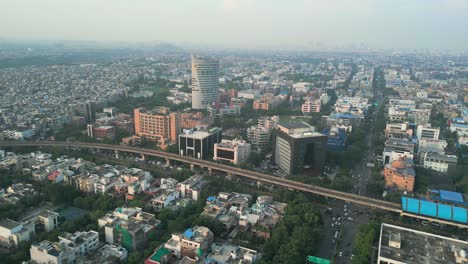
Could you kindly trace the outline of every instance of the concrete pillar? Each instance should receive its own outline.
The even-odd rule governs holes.
[[[118,159],[119,159],[119,151],[114,151],[115,155],[115,158]]]
[[[141,160],[145,160],[145,155],[143,154],[141,154]]]
[[[229,180],[233,180],[237,179],[237,176],[235,174],[228,172],[226,178]]]
[[[208,175],[211,176],[212,174],[212,168],[208,168]]]
[[[170,159],[166,159],[166,165],[169,166],[170,166]]]
[[[260,188],[263,184],[261,181],[257,181],[257,188]]]
[[[190,170],[193,171],[194,171],[195,164],[194,166],[194,164],[190,164]]]

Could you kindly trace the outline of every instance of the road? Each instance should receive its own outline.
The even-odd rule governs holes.
[[[344,264],[351,263],[351,259],[354,240],[360,225],[367,223],[372,219],[372,213],[364,208],[353,204],[342,204],[341,207],[334,215],[336,217],[342,217],[343,224],[347,227],[341,229],[340,236],[340,240],[337,242],[335,252],[331,255],[335,257],[335,263],[340,264]],[[375,147],[372,143],[376,132],[374,125],[377,115],[377,108],[368,119],[373,120],[369,132],[366,138],[366,149],[362,160],[352,171],[353,183],[354,181],[353,192],[356,194],[365,196],[367,193],[367,187],[369,178],[371,173],[371,169],[367,167],[367,163],[373,162],[372,157]],[[375,91],[374,101],[380,106],[383,104],[384,100],[381,89]],[[352,221],[348,218],[351,217]]]

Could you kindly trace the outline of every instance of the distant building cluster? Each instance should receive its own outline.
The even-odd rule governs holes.
[[[0,131],[6,139],[23,140],[33,137],[42,137],[49,129],[59,129],[67,125],[92,123],[96,120],[95,112],[104,108],[106,103],[115,101],[125,95],[129,88],[126,84],[137,78],[137,70],[124,63],[122,64],[113,64],[103,67],[92,64],[50,66],[38,67],[5,68],[0,71],[0,84],[3,88],[0,98],[2,105],[0,109]]]
[[[428,122],[432,108],[428,108],[424,117],[416,118],[406,114],[409,109],[414,109],[416,105],[415,100],[403,99],[391,99],[389,103],[389,122],[386,123],[385,134],[386,139],[383,155],[383,163],[385,167],[384,174],[387,187],[395,187],[400,190],[413,191],[415,178],[414,163],[416,162],[425,168],[433,170],[442,173],[446,173],[455,168],[458,160],[456,155],[444,153],[448,145],[446,141],[440,138],[440,128],[431,126]],[[395,109],[399,109],[400,113],[398,119],[391,116],[396,114]]]

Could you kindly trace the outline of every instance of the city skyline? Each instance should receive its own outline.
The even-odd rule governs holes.
[[[422,49],[465,50],[468,45],[468,30],[462,26],[468,24],[468,2],[461,0],[398,1],[382,0],[363,0],[359,1],[341,0],[328,1],[322,0],[267,1],[261,0],[190,1],[186,0],[173,2],[140,0],[131,2],[102,0],[67,1],[49,0],[39,2],[27,0],[5,3],[0,3],[1,10],[10,10],[0,17],[0,39],[107,41],[119,41],[145,43],[163,42],[201,46],[220,46],[228,48],[278,48],[301,49],[327,49],[341,47],[355,47],[365,49]]]

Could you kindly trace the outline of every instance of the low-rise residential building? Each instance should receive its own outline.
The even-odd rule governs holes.
[[[22,223],[33,223],[36,231],[42,230],[46,232],[50,232],[58,228],[59,222],[58,223],[59,214],[53,211],[47,210],[42,210],[38,212],[33,214],[26,218],[21,220]]]
[[[458,160],[456,155],[448,155],[428,152],[424,154],[421,158],[422,162],[424,168],[426,168],[440,172],[446,173],[456,167],[457,163]]]
[[[188,198],[196,201],[199,199],[203,187],[206,183],[201,175],[194,175],[179,184],[179,188],[181,195],[182,198]]]
[[[160,221],[156,219],[154,215],[142,211],[142,209],[137,207],[120,207],[115,209],[112,213],[108,213],[103,217],[97,220],[99,227],[104,227],[105,232],[106,242],[110,244],[118,244],[129,250],[139,250],[143,248],[151,237],[154,235],[155,229],[160,223]]]
[[[449,128],[452,133],[455,132],[456,132],[458,136],[468,136],[468,123],[462,122],[452,122],[449,127]]]
[[[70,249],[65,245],[63,245],[57,242],[52,242],[45,240],[38,243],[32,244],[30,249],[31,261],[32,264],[57,264],[72,263],[76,260],[75,252],[71,249]]]
[[[256,98],[260,95],[259,91],[254,90],[250,89],[246,90],[243,90],[239,91],[237,96],[238,98],[242,98],[254,100]]]
[[[438,139],[439,137],[440,132],[440,128],[431,127],[431,125],[429,124],[425,126],[423,125],[418,125],[417,130],[416,137],[417,135],[418,140],[423,139]]]
[[[436,139],[420,139],[422,140],[418,140],[418,152],[428,152],[430,149],[430,151],[439,153],[443,153],[447,147],[448,144],[447,144],[446,140]]]
[[[353,126],[356,126],[360,124],[361,120],[362,120],[360,116],[351,114],[352,113],[333,113],[328,116],[322,116],[322,122],[325,127],[339,126],[350,127],[348,130],[351,131]]]
[[[51,242],[46,240],[32,244],[30,249],[31,263],[36,264],[55,264],[76,263],[77,258],[86,256],[97,248],[99,244],[99,234],[95,231],[91,230],[86,232],[75,232],[74,234],[66,233],[59,237],[59,242]]]
[[[25,241],[29,241],[35,237],[35,227],[33,222],[28,222],[20,223],[10,219],[6,218],[0,220],[0,245],[9,248],[13,247],[18,246],[20,242]]]
[[[66,246],[74,251],[74,255],[77,257],[79,256],[83,256],[87,255],[90,251],[94,250],[98,247],[99,243],[99,233],[95,231],[92,230],[85,232],[78,231],[74,233],[65,233],[59,236],[59,243]]]
[[[209,228],[202,226],[197,226],[188,229],[181,234],[172,234],[172,237],[164,244],[164,248],[165,248],[171,252],[171,254],[179,258],[185,257],[189,257],[193,259],[200,258],[206,255],[213,241],[214,237],[213,233]]]
[[[415,145],[413,142],[405,140],[400,139],[390,138],[385,143],[385,145],[383,153],[383,165],[388,164],[395,160],[404,159],[414,159],[414,151]]]
[[[233,104],[229,105],[224,103],[222,103],[215,105],[211,106],[207,106],[207,109],[210,114],[210,116],[218,116],[222,118],[223,116],[230,115],[239,115],[240,113],[241,106],[237,104]]]
[[[34,187],[30,184],[16,183],[17,184],[13,184],[7,188],[5,193],[4,194],[0,194],[0,200],[6,203],[14,204],[18,203],[21,199],[31,197],[39,193],[33,188]]]
[[[258,251],[235,245],[216,242],[212,244],[210,254],[206,258],[206,263],[209,264],[251,264],[255,263],[260,259],[261,255]]]
[[[273,200],[273,197],[269,196],[259,196],[256,201],[246,213],[244,212],[239,218],[239,225],[240,229],[245,231],[250,228],[251,231],[254,236],[261,237],[264,239],[270,239],[272,231],[276,226],[278,222],[283,216],[287,205],[284,203],[278,202]]]
[[[169,206],[170,205],[175,203],[180,197],[180,191],[173,189],[161,189],[156,192],[151,200],[151,204],[154,209],[159,210],[160,210]]]
[[[387,139],[392,138],[401,139],[405,139],[407,140],[411,138],[413,134],[413,130],[409,128],[409,124],[407,123],[387,123],[385,131],[385,136]]]
[[[172,260],[172,258],[171,251],[162,246],[160,247],[159,247],[145,260],[144,264],[162,264],[171,263],[168,261]]]
[[[85,256],[81,256],[76,259],[75,264],[93,264],[97,263],[102,264],[115,264],[124,262],[128,258],[128,253],[127,249],[117,245],[112,245],[106,244],[101,247],[89,253]]]
[[[202,215],[216,220],[220,222],[229,230],[233,227],[238,225],[238,218],[245,212],[249,209],[249,202],[252,198],[250,195],[237,193],[229,193],[221,192],[217,197],[212,196],[208,197],[204,211],[203,210]]]

